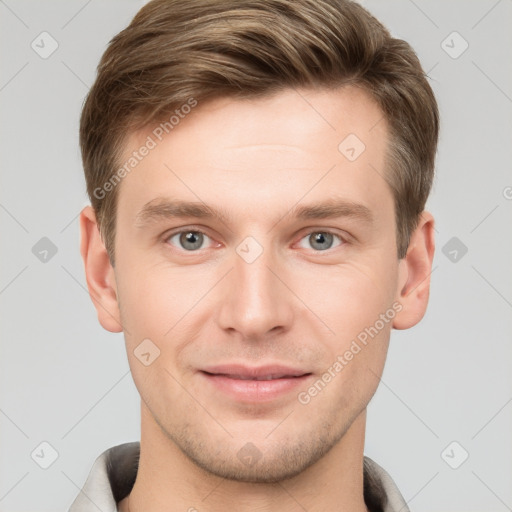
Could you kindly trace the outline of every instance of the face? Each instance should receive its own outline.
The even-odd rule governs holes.
[[[379,109],[364,92],[352,87],[328,91],[284,91],[264,99],[248,100],[221,99],[198,106],[159,142],[150,129],[133,134],[126,147],[125,160],[151,136],[157,143],[120,184],[116,233],[115,287],[131,370],[145,408],[155,425],[197,465],[219,476],[245,481],[273,482],[302,472],[335,446],[366,407],[375,391],[384,366],[393,315],[399,308],[399,280],[393,196],[383,177],[388,128]]]

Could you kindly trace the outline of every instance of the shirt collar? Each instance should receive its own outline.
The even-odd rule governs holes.
[[[104,451],[95,461],[83,487],[71,506],[68,512],[96,512],[100,510],[104,512],[117,512],[117,503],[127,496],[131,491],[137,474],[140,450],[140,442],[132,442],[115,446]],[[364,497],[366,505],[370,512],[411,512],[393,480],[386,471],[369,457],[364,456],[363,464],[364,476]]]

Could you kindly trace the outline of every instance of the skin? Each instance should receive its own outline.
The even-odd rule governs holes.
[[[93,210],[88,206],[81,212],[81,248],[89,290],[103,328],[113,332],[124,330],[130,368],[141,398],[141,455],[137,479],[130,495],[120,503],[120,511],[226,511],[236,505],[237,511],[367,510],[363,498],[363,455],[367,405],[375,392],[385,363],[391,328],[406,329],[420,321],[427,308],[434,243],[432,215],[423,212],[405,258],[397,260],[393,195],[383,176],[388,127],[379,108],[363,90],[348,87],[335,90],[285,90],[267,98],[245,101],[224,98],[199,105],[154,148],[120,184],[115,246],[116,262],[113,269],[101,239]],[[312,374],[304,387],[266,402],[238,401],[205,382],[200,367],[234,362],[255,366],[273,362],[298,367]],[[395,303],[402,308],[307,405],[298,401],[296,392],[308,390],[366,328],[373,325]],[[158,198],[201,202],[226,213],[230,219],[174,218],[158,217],[142,225],[138,214],[146,204]],[[371,214],[371,223],[357,216],[302,220],[292,217],[291,208],[334,198],[365,206]],[[347,134],[356,134],[367,149],[352,163],[337,148]],[[248,263],[235,250],[247,236],[253,236],[264,250],[254,262]],[[133,352],[146,337],[160,349],[160,356],[146,367]],[[176,232],[204,231],[201,248],[187,251]],[[253,465],[242,464],[236,453],[251,442],[262,457]],[[126,158],[151,134],[151,128],[131,134],[126,147]],[[315,244],[314,233],[334,233],[321,244]]]

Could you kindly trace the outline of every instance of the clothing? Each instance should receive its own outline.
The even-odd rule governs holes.
[[[137,474],[140,449],[140,442],[133,442],[115,446],[103,452],[96,460],[88,476],[83,488],[70,507],[69,512],[117,512],[117,504],[131,492]],[[364,477],[364,497],[366,505],[371,512],[410,512],[408,507],[394,482],[386,471],[369,457],[365,456],[363,461]]]

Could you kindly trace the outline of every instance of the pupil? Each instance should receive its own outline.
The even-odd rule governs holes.
[[[317,249],[321,250],[325,250],[329,248],[332,242],[332,235],[325,233],[317,233],[313,235],[313,246],[317,245]],[[322,245],[325,244],[327,245]]]
[[[199,233],[193,232],[189,232],[187,233],[182,235],[182,239],[181,242],[183,247],[188,250],[192,250],[200,247],[201,245],[201,236]]]

